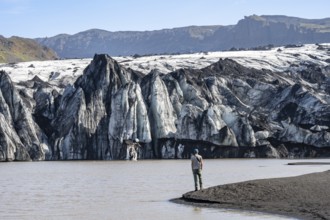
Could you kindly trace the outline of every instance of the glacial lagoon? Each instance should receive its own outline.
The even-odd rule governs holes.
[[[20,162],[0,163],[0,192],[1,196],[0,205],[0,219],[89,219],[107,219],[111,220],[122,219],[175,219],[187,219],[191,220],[204,219],[283,219],[293,219],[288,217],[245,211],[194,207],[170,202],[171,199],[179,197],[184,193],[193,190],[193,178],[191,173],[189,160],[142,160],[140,161],[96,161]],[[312,165],[292,166],[286,165],[290,162],[329,162],[329,159],[315,160],[290,160],[268,159],[215,159],[213,160],[205,160],[203,175],[205,188],[217,185],[256,179],[290,176],[295,176],[308,173],[325,171],[330,169],[330,165]]]

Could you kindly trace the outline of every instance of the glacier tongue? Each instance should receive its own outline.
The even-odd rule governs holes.
[[[127,154],[133,145],[139,159],[156,158],[189,158],[191,150],[197,147],[205,157],[213,158],[224,157],[311,157],[330,155],[330,76],[329,65],[324,61],[330,58],[322,52],[317,62],[300,63],[293,65],[284,72],[272,71],[280,69],[274,60],[272,69],[256,69],[245,66],[246,60],[239,58],[239,62],[229,59],[221,59],[209,65],[194,69],[190,68],[181,69],[171,72],[162,72],[162,68],[153,70],[148,74],[127,68],[107,55],[96,55],[80,76],[72,76],[75,81],[65,83],[60,79],[34,77],[28,80],[12,81],[13,73],[0,72],[0,161],[25,160],[81,160],[85,159],[98,160],[127,159]],[[278,53],[290,53],[284,50]],[[282,62],[291,62],[290,59]],[[133,143],[138,139],[139,143]]]

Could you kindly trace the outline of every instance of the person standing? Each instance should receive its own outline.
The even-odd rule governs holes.
[[[195,187],[195,191],[197,191],[199,185],[199,189],[203,189],[202,174],[203,164],[203,160],[202,156],[197,153],[199,153],[198,149],[194,149],[194,153],[191,158],[191,164],[194,180]]]

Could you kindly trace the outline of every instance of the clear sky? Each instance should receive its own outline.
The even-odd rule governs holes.
[[[283,15],[314,19],[330,17],[330,0],[0,0],[0,34],[6,37],[17,36],[32,38],[39,37],[50,37],[62,33],[73,34],[90,29],[95,28],[111,31],[118,31],[133,30],[137,31],[154,30],[195,25],[226,25],[235,24],[246,16],[255,14],[258,15]]]

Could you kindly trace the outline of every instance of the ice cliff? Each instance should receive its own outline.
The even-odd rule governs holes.
[[[292,64],[284,71],[259,68],[253,68],[231,59],[221,59],[207,66],[199,68],[179,68],[167,73],[156,68],[146,74],[132,68],[126,68],[108,55],[95,55],[82,74],[66,81],[43,80],[36,76],[25,81],[13,82],[14,74],[3,69],[0,73],[0,161],[25,160],[110,160],[127,158],[127,144],[139,138],[138,157],[143,159],[162,158],[188,158],[192,149],[197,147],[205,157],[211,158],[228,157],[318,157],[330,155],[330,81],[329,48],[322,48],[323,54],[328,55],[314,59],[318,62],[305,62],[301,61],[297,64]]]

